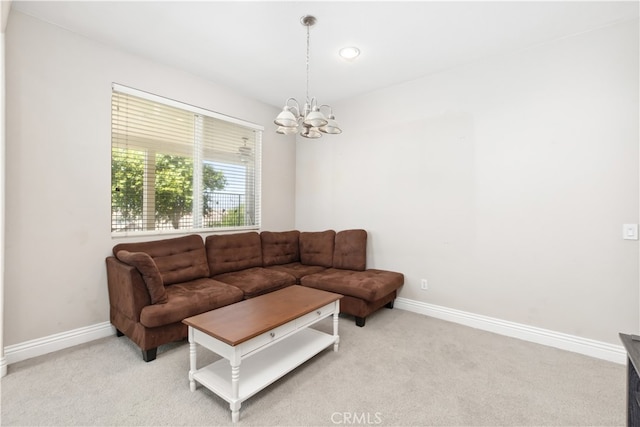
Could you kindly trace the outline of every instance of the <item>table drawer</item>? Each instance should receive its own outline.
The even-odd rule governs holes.
[[[335,303],[330,303],[309,313],[298,318],[296,324],[298,328],[303,327],[325,317],[330,314],[334,312]]]
[[[257,336],[246,342],[241,344],[241,355],[243,356],[281,338],[296,329],[296,325],[295,322],[290,322]]]

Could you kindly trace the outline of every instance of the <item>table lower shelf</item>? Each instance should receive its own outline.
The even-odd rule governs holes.
[[[259,352],[242,359],[240,366],[239,385],[239,394],[238,399],[233,400],[231,382],[231,366],[229,360],[221,359],[196,371],[193,375],[193,379],[230,403],[237,401],[242,402],[294,369],[320,352],[335,343],[336,337],[313,329],[307,328]]]

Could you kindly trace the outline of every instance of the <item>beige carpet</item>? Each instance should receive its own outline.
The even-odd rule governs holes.
[[[625,425],[625,366],[493,334],[397,309],[384,309],[368,318],[365,328],[356,328],[351,317],[340,317],[341,346],[338,353],[327,350],[242,404],[239,425],[292,426],[408,425],[433,426],[534,426]],[[231,424],[228,404],[201,386],[193,393],[188,390],[188,344],[183,342],[161,347],[157,359],[150,363],[143,362],[139,351],[126,337],[118,338],[114,336],[9,366],[9,373],[1,382],[1,425],[57,426],[70,425],[190,425],[207,426]],[[202,362],[217,359],[200,347],[197,354]],[[332,329],[329,318],[317,327],[328,332]]]

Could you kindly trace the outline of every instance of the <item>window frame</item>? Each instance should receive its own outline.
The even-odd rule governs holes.
[[[113,190],[109,191],[111,211],[110,216],[112,238],[138,236],[209,233],[214,232],[218,233],[244,231],[259,230],[261,225],[261,215],[262,199],[261,195],[262,141],[263,126],[244,120],[195,106],[169,98],[164,97],[112,82],[111,100],[114,92],[137,97],[142,99],[187,111],[199,116],[204,116],[223,121],[229,124],[236,125],[255,131],[256,136],[253,168],[250,168],[254,181],[254,187],[255,197],[245,201],[245,204],[251,203],[254,207],[254,224],[249,225],[218,227],[195,227],[198,221],[194,219],[194,223],[190,228],[141,230],[133,230],[117,231],[113,230]],[[201,169],[200,161],[213,161],[204,155],[205,148],[200,147],[200,152],[196,154],[191,154],[189,158],[193,161],[195,174],[197,169]],[[193,187],[194,204],[201,204],[200,197],[202,193],[198,187],[200,180],[195,180]],[[112,131],[111,138],[110,162],[113,166],[113,151],[114,145],[113,130],[114,118],[113,111],[109,118]],[[147,180],[149,176],[145,173],[143,179]],[[167,151],[160,148],[157,152]],[[225,163],[220,159],[218,163]],[[110,188],[114,184],[110,181]],[[141,221],[145,221],[145,215]]]

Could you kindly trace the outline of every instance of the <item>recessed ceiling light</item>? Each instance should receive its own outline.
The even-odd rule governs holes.
[[[346,47],[341,49],[340,48],[339,54],[342,58],[350,60],[354,59],[360,55],[360,50],[356,47]]]

